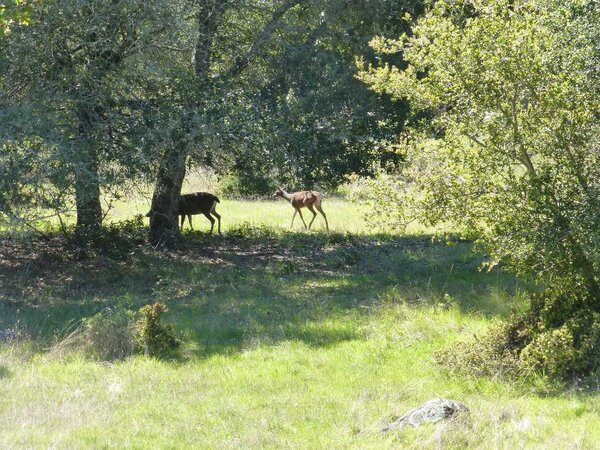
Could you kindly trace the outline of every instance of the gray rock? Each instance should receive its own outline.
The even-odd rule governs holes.
[[[9,342],[17,339],[18,335],[16,331],[10,329],[6,329],[4,330],[0,330],[0,341],[5,341]]]
[[[381,431],[386,432],[398,428],[402,429],[409,425],[416,427],[420,426],[424,422],[437,422],[443,419],[451,417],[460,412],[468,412],[468,408],[463,404],[454,400],[442,399],[434,399],[426,402],[418,408],[409,411],[400,418],[384,427]]]

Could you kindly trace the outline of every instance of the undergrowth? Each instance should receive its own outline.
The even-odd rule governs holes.
[[[180,344],[171,325],[163,323],[162,317],[168,308],[163,303],[155,303],[141,307],[137,312],[122,307],[108,308],[88,318],[83,318],[78,326],[64,338],[60,338],[50,349],[48,356],[52,358],[63,358],[76,353],[89,358],[104,361],[112,361],[126,358],[137,353],[155,357],[166,356],[172,356]]]
[[[489,377],[528,378],[540,376],[553,380],[568,382],[588,377],[600,370],[600,315],[594,308],[595,302],[587,298],[561,293],[546,292],[531,293],[529,307],[523,312],[513,314],[505,320],[494,325],[481,336],[463,344],[458,349],[446,349],[437,353],[437,360],[441,365],[464,375],[484,376]]]

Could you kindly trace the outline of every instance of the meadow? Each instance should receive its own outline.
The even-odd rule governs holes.
[[[600,404],[596,389],[528,382],[457,377],[435,362],[435,352],[457,346],[524,305],[526,284],[501,270],[480,270],[485,257],[474,250],[472,242],[456,240],[450,244],[433,238],[430,230],[415,226],[402,234],[373,229],[364,224],[362,207],[340,198],[326,198],[323,204],[332,230],[326,233],[321,217],[316,218],[313,231],[303,231],[297,218],[294,230],[288,229],[293,210],[283,201],[222,200],[218,210],[223,217],[223,237],[206,235],[210,225],[203,216],[194,216],[194,232],[186,226],[183,245],[178,250],[157,252],[139,239],[113,251],[82,256],[55,231],[50,242],[7,235],[0,238],[0,330],[17,330],[19,339],[0,342],[0,448],[571,448],[596,448],[600,437]],[[121,360],[99,361],[80,354],[54,355],[51,349],[83,319],[107,308],[124,307],[133,309],[158,301],[170,307],[164,319],[173,326],[183,343],[178,359],[158,359],[136,356]],[[438,396],[462,401],[471,412],[448,422],[381,434],[381,428],[411,408]],[[122,220],[147,211],[148,200],[131,198],[114,206],[109,220]]]

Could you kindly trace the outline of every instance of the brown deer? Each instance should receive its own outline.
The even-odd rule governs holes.
[[[317,209],[325,219],[326,229],[329,230],[327,218],[321,206],[323,196],[320,192],[314,191],[302,191],[291,193],[286,192],[283,188],[279,188],[273,195],[274,196],[284,198],[289,201],[292,206],[295,210],[292,220],[290,229],[292,228],[296,214],[298,213],[306,229],[307,227],[309,230],[317,215],[314,209]],[[304,207],[308,208],[313,214],[313,217],[308,226],[308,228],[305,222],[301,210]]]
[[[199,214],[204,214],[211,223],[210,235],[212,234],[215,220],[212,216],[216,217],[218,221],[218,232],[221,236],[221,217],[215,210],[217,203],[220,203],[219,199],[213,194],[205,192],[194,192],[196,193],[185,194],[181,195],[178,202],[178,210],[177,214],[181,216],[181,230],[183,227],[186,216],[187,216],[191,229],[193,230],[192,219],[192,215]],[[145,216],[149,217],[155,213],[151,209]]]

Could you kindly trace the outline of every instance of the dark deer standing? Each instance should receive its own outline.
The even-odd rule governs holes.
[[[177,214],[181,216],[181,230],[183,227],[186,216],[187,216],[191,229],[193,230],[192,219],[192,215],[199,214],[204,214],[211,223],[210,235],[212,234],[215,220],[212,216],[216,217],[218,221],[218,232],[221,236],[221,217],[215,210],[217,203],[220,203],[219,199],[213,194],[205,192],[197,192],[193,193],[181,195],[178,202],[178,210]],[[149,217],[154,213],[151,209],[145,216]]]
[[[317,215],[314,209],[317,209],[325,219],[326,227],[329,230],[327,218],[321,206],[322,199],[323,195],[319,192],[315,191],[301,191],[290,194],[280,187],[273,195],[275,196],[282,197],[289,201],[295,210],[292,220],[290,229],[292,228],[296,214],[299,214],[305,227],[309,230]],[[313,213],[313,217],[308,226],[308,228],[303,218],[301,208],[305,207],[307,208]]]

